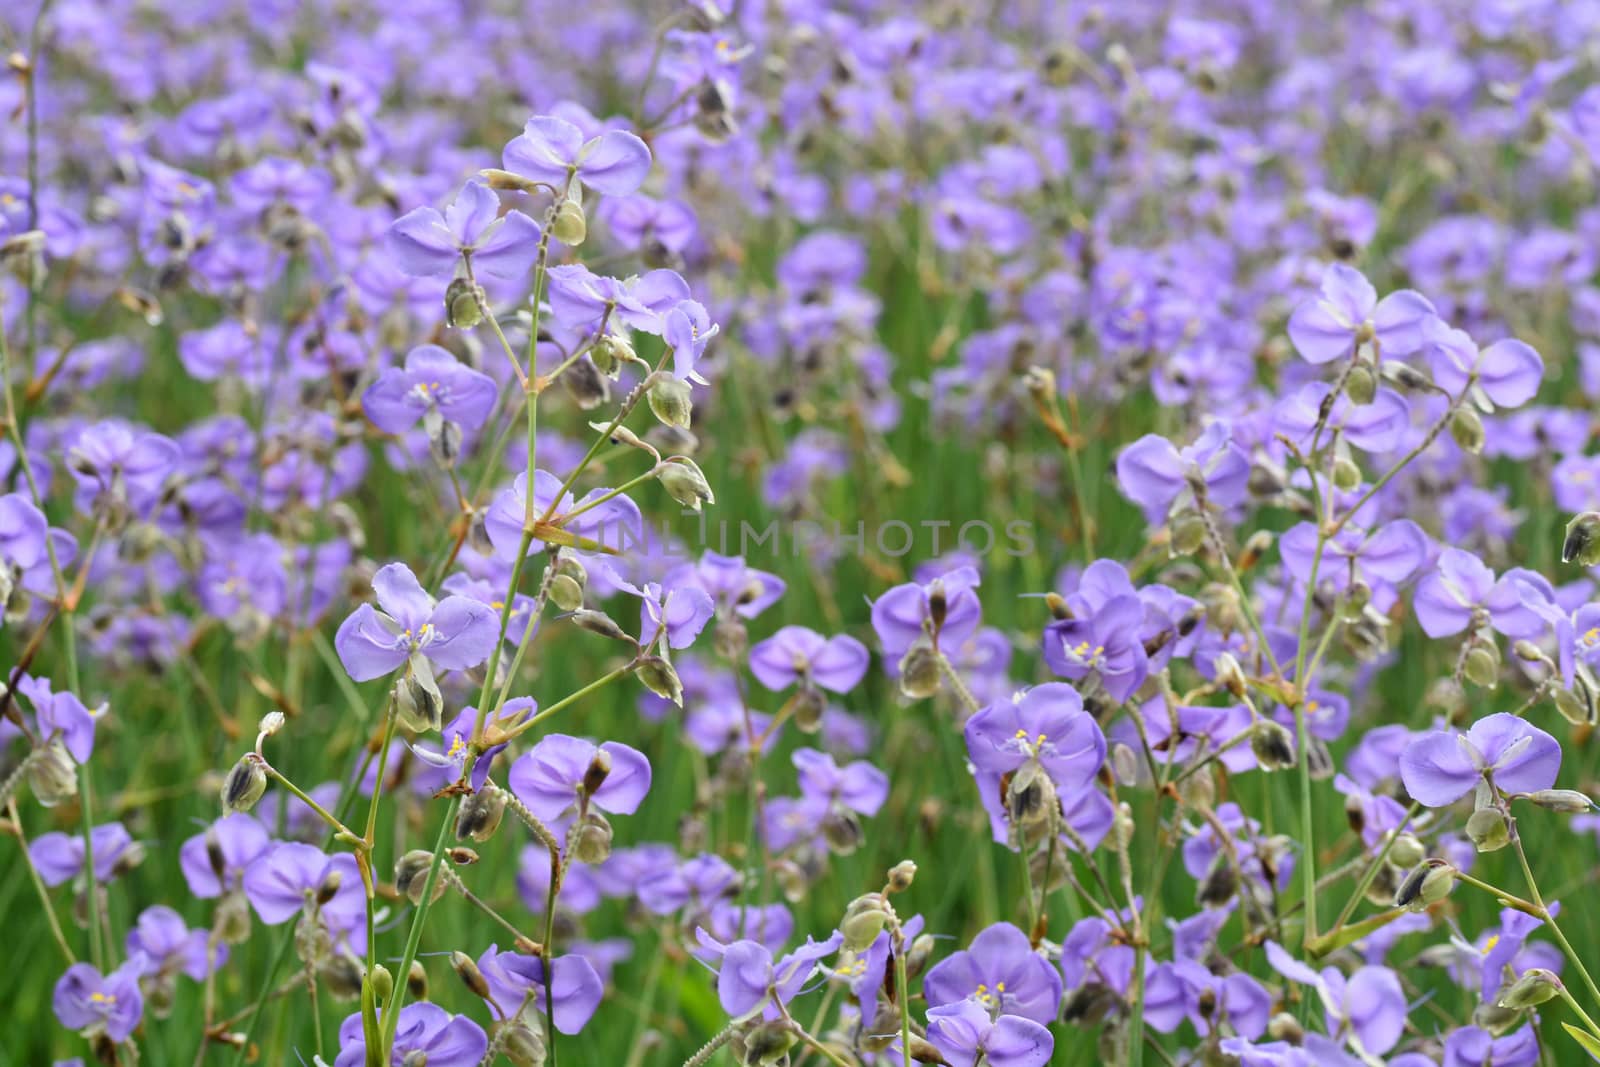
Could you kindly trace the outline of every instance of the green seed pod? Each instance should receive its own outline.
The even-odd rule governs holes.
[[[1346,456],[1340,456],[1335,459],[1332,469],[1332,479],[1335,486],[1342,491],[1347,492],[1354,491],[1362,482],[1362,473],[1360,468],[1353,460]]]
[[[501,1051],[515,1067],[543,1067],[548,1053],[541,1037],[527,1025],[518,1023],[511,1025],[501,1033]]]
[[[931,697],[939,691],[941,683],[939,658],[930,641],[925,637],[919,637],[907,650],[899,662],[899,689],[909,699],[923,699]]]
[[[1450,422],[1450,430],[1452,437],[1463,450],[1475,455],[1481,452],[1485,441],[1485,432],[1480,416],[1473,410],[1466,407],[1458,408]]]
[[[1498,1006],[1516,1011],[1524,1010],[1553,999],[1561,992],[1561,982],[1551,971],[1541,968],[1530,968],[1508,987],[1503,989],[1498,1001]]]
[[[506,806],[505,796],[499,791],[484,789],[467,797],[463,802],[457,818],[456,833],[458,840],[470,839],[481,843],[491,838],[501,823]]]
[[[388,1004],[393,994],[394,984],[392,974],[387,967],[382,964],[374,964],[368,975],[368,981],[377,1000],[383,1004]]]
[[[677,673],[670,663],[661,657],[649,656],[640,661],[634,672],[639,681],[648,689],[657,695],[681,707],[683,694],[682,684]]]
[[[1395,865],[1409,869],[1421,863],[1426,857],[1426,849],[1422,842],[1411,833],[1401,833],[1396,839],[1391,847],[1390,858]]]
[[[692,420],[692,389],[688,383],[670,375],[663,374],[656,377],[647,394],[649,406],[659,421],[666,425],[686,429],[690,428]]]
[[[581,245],[585,240],[587,231],[585,214],[582,205],[571,199],[565,199],[559,206],[551,223],[551,233],[559,241],[571,247]]]
[[[1346,394],[1355,405],[1367,405],[1373,402],[1376,393],[1377,379],[1371,368],[1363,363],[1353,367],[1346,381]]]
[[[667,492],[677,503],[696,512],[701,511],[703,504],[715,504],[715,497],[713,491],[700,468],[690,459],[681,457],[661,464],[656,471],[656,478]]]
[[[484,296],[481,290],[463,276],[453,279],[447,288],[445,299],[447,325],[453,328],[469,330],[480,324],[483,318],[482,311]]]
[[[808,686],[797,691],[794,698],[793,720],[797,729],[806,734],[812,734],[820,730],[827,705],[826,699],[820,691],[812,687]]]
[[[613,833],[610,823],[598,812],[589,811],[574,832],[572,844],[572,856],[580,862],[592,866],[598,866],[610,857]]]
[[[1204,543],[1208,533],[1205,521],[1201,516],[1191,511],[1184,513],[1173,519],[1170,529],[1169,552],[1173,558],[1191,555],[1200,549]]]
[[[433,863],[433,854],[424,848],[407,852],[397,861],[395,869],[395,884],[397,890],[414,904],[420,905],[427,883],[428,875]],[[430,901],[435,902],[446,892],[446,880],[442,877],[436,877]]]
[[[488,1000],[491,994],[489,985],[474,960],[462,951],[452,951],[450,958],[452,969],[471,993],[480,999]]]
[[[79,778],[76,765],[59,737],[55,737],[39,749],[30,761],[27,770],[29,785],[39,803],[46,807],[52,807],[77,795]],[[226,796],[226,783],[223,791]]]
[[[843,944],[844,949],[851,952],[864,952],[884,929],[889,917],[889,909],[880,894],[867,894],[853,900],[849,905],[838,928],[844,939]]]
[[[1473,684],[1486,689],[1493,689],[1497,686],[1501,664],[1501,660],[1497,645],[1492,641],[1483,641],[1472,644],[1463,660],[1463,675]]]
[[[900,862],[889,870],[886,883],[886,891],[890,893],[899,893],[907,891],[913,884],[917,871],[917,865],[912,861],[908,859]]]
[[[1263,718],[1257,721],[1252,731],[1249,743],[1252,751],[1262,769],[1266,771],[1280,770],[1295,764],[1294,739],[1286,727],[1272,720]]]
[[[1593,801],[1586,794],[1576,790],[1564,789],[1545,789],[1528,794],[1525,798],[1542,808],[1564,814],[1584,814],[1594,809]]]
[[[1465,829],[1466,836],[1473,842],[1478,852],[1482,853],[1496,851],[1505,847],[1510,843],[1510,829],[1505,815],[1497,809],[1491,807],[1478,809],[1467,821]]]
[[[1394,897],[1394,905],[1417,913],[1445,898],[1453,888],[1456,874],[1455,868],[1440,859],[1429,859],[1412,870],[1402,882]]]

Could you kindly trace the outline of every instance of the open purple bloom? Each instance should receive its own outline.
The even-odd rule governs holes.
[[[120,422],[109,420],[86,427],[72,443],[68,457],[68,466],[78,485],[77,504],[81,511],[90,512],[108,508],[114,511],[126,509],[140,516],[147,515],[159,499],[168,476],[177,469],[180,453],[177,445],[170,439],[159,434],[136,430]]]
[[[475,271],[479,276],[512,281],[527,276],[538,256],[540,228],[530,217],[513,210],[500,217],[500,198],[484,183],[472,181],[466,183],[443,214],[433,207],[419,207],[398,218],[388,230],[388,246],[403,272],[414,277],[450,274],[465,255],[469,257]]]
[[[223,892],[240,888],[247,868],[273,844],[265,827],[254,816],[241,812],[222,817],[208,829],[185,840],[179,848],[179,864],[191,893],[202,899],[219,897]],[[219,859],[222,870],[219,876],[211,859],[213,851]]]
[[[956,1003],[973,998],[991,1012],[1020,1016],[1045,1025],[1055,1021],[1062,993],[1062,977],[1043,955],[1033,950],[1027,935],[1010,923],[996,923],[978,934],[968,949],[953,954],[929,970],[924,981],[924,993],[931,1008]]]
[[[1048,1029],[1031,1019],[1004,1014],[992,1019],[988,1009],[975,1000],[964,1000],[930,1009],[928,1013],[927,1040],[937,1048],[951,1067],[973,1067],[981,1057],[984,1063],[999,1067],[1042,1067],[1050,1061],[1054,1047],[1053,1037]]]
[[[669,585],[664,589],[662,585],[652,582],[640,587],[624,582],[621,588],[641,599],[640,641],[647,642],[659,631],[663,632],[670,647],[680,650],[689,647],[699,635],[716,610],[711,596],[695,584]]]
[[[1342,440],[1363,451],[1380,454],[1399,448],[1411,427],[1410,405],[1400,394],[1389,388],[1379,387],[1368,404],[1355,404],[1344,394],[1338,395],[1324,418],[1322,407],[1333,387],[1323,382],[1311,382],[1292,393],[1273,408],[1275,429],[1305,449],[1318,437],[1317,426],[1322,423],[1321,441],[1325,444],[1336,430]]]
[[[34,706],[37,731],[42,740],[59,739],[73,759],[80,764],[87,763],[94,749],[96,723],[105,711],[105,705],[90,710],[71,692],[53,692],[48,679],[24,676],[17,684],[17,689]]]
[[[478,1024],[466,1016],[452,1014],[432,1003],[422,1001],[408,1004],[399,1011],[392,1051],[392,1067],[399,1067],[408,1062],[426,1063],[430,1067],[476,1067],[488,1048],[488,1036]],[[358,1012],[346,1017],[339,1029],[339,1051],[333,1067],[362,1067],[367,1061],[362,1015]]]
[[[564,264],[550,268],[548,299],[555,319],[572,329],[593,330],[608,316],[612,326],[620,325],[655,335],[663,334],[667,314],[689,297],[688,285],[678,273],[665,269],[652,270],[641,276],[621,279],[595,274],[580,264]]]
[[[387,433],[403,433],[431,413],[467,429],[476,429],[486,420],[496,400],[497,386],[492,378],[466,366],[448,351],[436,345],[427,344],[411,349],[402,368],[388,366],[362,395],[362,405],[369,419]]]
[[[1310,363],[1322,364],[1351,355],[1359,342],[1372,340],[1385,356],[1398,356],[1415,352],[1422,346],[1424,324],[1437,316],[1430,301],[1412,290],[1398,290],[1379,301],[1374,287],[1360,272],[1342,263],[1329,266],[1321,279],[1320,293],[1299,305],[1289,319],[1288,332],[1298,352]]]
[[[64,531],[50,528],[44,514],[22,492],[0,495],[0,558],[11,584],[41,595],[54,595],[54,574],[50,558],[50,546],[54,546],[58,563],[63,567],[69,566],[76,554],[76,539]]]
[[[774,961],[773,954],[766,946],[754,941],[740,940],[725,945],[718,942],[702,928],[697,928],[696,935],[705,957],[716,961],[718,998],[723,1008],[733,1019],[741,1019],[762,1011],[768,1019],[780,1015],[778,1005],[786,1005],[798,995],[815,972],[820,961],[838,950],[843,940],[838,931],[821,943],[808,937],[805,945]]]
[[[588,540],[596,546],[619,550],[641,544],[645,535],[645,523],[637,505],[625,495],[614,495],[612,489],[596,488],[575,501],[563,494],[564,509],[557,509],[549,521],[574,537]],[[484,516],[484,527],[498,557],[504,560],[514,560],[522,541],[528,509],[526,471],[513,477],[509,487],[499,493]],[[555,503],[563,481],[541,468],[533,473],[533,518],[537,520]],[[542,541],[535,536],[529,544],[529,552],[541,550]],[[569,519],[566,515],[582,511]]]
[[[1462,1026],[1445,1036],[1443,1067],[1534,1067],[1541,1061],[1540,1046],[1535,1027],[1529,1024],[1498,1038],[1488,1031],[1476,1026]]]
[[[541,1013],[546,1007],[545,960],[535,956],[500,951],[492,944],[478,959],[477,965],[490,987],[490,1005],[503,1019],[516,1015],[525,1001]],[[552,962],[553,984],[549,990],[554,1026],[561,1034],[576,1035],[583,1030],[601,1003],[604,988],[601,978],[589,960],[579,955],[571,954],[555,958]]]
[[[893,587],[873,602],[871,613],[872,623],[886,660],[896,662],[923,636],[929,636],[937,647],[955,649],[971,638],[981,622],[981,604],[975,591],[980,579],[976,568],[963,566],[953,569],[925,583],[907,583]],[[937,600],[943,600],[942,617],[935,621],[933,606]]]
[[[81,875],[84,869],[86,848],[83,833],[50,832],[39,836],[32,841],[29,847],[30,858],[46,885],[55,887]],[[111,879],[124,855],[133,845],[132,837],[121,822],[110,822],[93,827],[90,834],[93,846],[94,877],[97,882],[105,882]]]
[[[1312,986],[1319,993],[1325,1010],[1326,1026],[1329,1034],[1342,1035],[1361,1052],[1380,1057],[1394,1047],[1404,1031],[1408,1002],[1397,975],[1386,967],[1362,966],[1347,978],[1337,968],[1327,967],[1319,974],[1293,958],[1277,943],[1269,940],[1265,946],[1270,966],[1286,978]]]
[[[1245,453],[1232,441],[1230,424],[1219,420],[1210,423],[1194,444],[1179,449],[1162,436],[1147,434],[1122,450],[1116,461],[1117,479],[1124,494],[1142,507],[1152,522],[1164,520],[1178,501],[1193,501],[1197,488],[1203,486],[1208,500],[1223,508],[1231,507],[1245,498],[1250,465]]]
[[[189,929],[178,911],[163,905],[157,905],[145,909],[127,934],[126,947],[129,959],[144,958],[143,976],[180,972],[197,981],[203,981],[211,969],[225,960],[227,948],[218,944],[214,953],[208,950],[208,932],[203,929]]]
[[[1094,717],[1084,710],[1081,697],[1072,686],[1062,683],[1043,683],[1010,700],[995,703],[973,714],[964,726],[964,734],[970,758],[978,769],[997,776],[1014,772],[1030,761],[1037,761],[1060,792],[1071,794],[1090,786],[1107,756],[1106,740]]]
[[[1095,675],[1112,698],[1120,702],[1128,699],[1149,674],[1149,660],[1141,633],[1146,617],[1145,606],[1136,595],[1112,597],[1090,615],[1057,621],[1046,627],[1043,638],[1043,654],[1046,663],[1055,674],[1077,682]]]
[[[1200,1035],[1206,1035],[1219,1020],[1226,1020],[1237,1034],[1253,1040],[1265,1033],[1272,1008],[1272,998],[1257,980],[1243,973],[1217,977],[1199,963],[1190,959],[1156,964],[1145,981],[1146,1017],[1151,1026],[1163,1033],[1173,1033],[1186,1018]]]
[[[643,801],[651,785],[651,767],[645,756],[629,746],[610,741],[598,746],[586,740],[561,734],[550,734],[514,762],[508,774],[508,786],[537,817],[548,822],[558,819],[582,803],[609,814],[632,814]]]
[[[1486,409],[1519,407],[1535,397],[1543,376],[1544,364],[1538,353],[1526,343],[1512,339],[1498,341],[1481,350],[1463,331],[1448,328],[1439,323],[1428,331],[1427,351],[1436,383],[1454,396],[1470,388],[1473,399]]]
[[[263,922],[275,926],[297,915],[324,885],[333,869],[332,859],[317,846],[295,842],[281,842],[274,845],[251,863],[243,878],[243,890]]]
[[[1474,554],[1454,546],[1441,549],[1435,569],[1418,581],[1412,604],[1420,625],[1430,637],[1438,638],[1452,635],[1487,621],[1500,630],[1507,611],[1516,609],[1520,604],[1518,592],[1507,578],[1496,581],[1493,571]],[[1512,636],[1532,636],[1523,632]]]
[[[772,636],[752,647],[749,654],[750,670],[758,681],[769,690],[778,691],[796,683],[812,684],[837,693],[847,693],[862,681],[870,661],[870,654],[860,642],[846,634],[826,638],[804,626],[785,626]]]
[[[1561,764],[1561,745],[1552,736],[1509,713],[1497,713],[1478,720],[1464,735],[1453,730],[1436,730],[1412,741],[1400,758],[1401,779],[1412,798],[1428,807],[1445,807],[1464,796],[1485,780],[1506,793],[1532,792],[1553,787]]]
[[[469,744],[476,724],[477,708],[468,706],[441,729],[441,750],[419,743],[410,746],[411,751],[425,766],[417,770],[416,783],[430,794],[442,789],[461,778],[471,749]],[[507,747],[508,741],[485,749],[474,761],[470,779],[474,791],[482,789],[495,757]],[[501,717],[507,719],[537,712],[537,703],[531,698],[512,698],[501,708]]]
[[[756,617],[780,598],[786,589],[786,583],[775,575],[748,566],[742,557],[730,557],[706,551],[697,563],[682,565],[668,575],[667,584],[676,586],[691,582],[703,589],[712,597],[721,616],[735,615],[747,619]]]
[[[1325,545],[1320,565],[1316,567],[1318,582],[1327,581],[1341,591],[1354,579],[1362,579],[1375,589],[1384,584],[1393,587],[1405,581],[1426,561],[1430,543],[1426,534],[1410,519],[1398,519],[1373,530],[1363,530],[1349,523]],[[1306,522],[1292,527],[1281,536],[1278,546],[1287,572],[1302,583],[1310,581],[1316,554],[1317,532],[1315,524]]]
[[[528,121],[523,132],[506,145],[503,155],[504,169],[550,186],[559,193],[566,191],[570,180],[575,178],[594,191],[608,195],[625,195],[636,191],[651,169],[650,150],[639,137],[627,131],[610,130],[586,141],[579,127],[562,119],[549,116],[536,116]]]
[[[662,338],[673,353],[674,363],[673,373],[677,378],[705,385],[706,381],[696,370],[696,364],[710,342],[719,331],[719,326],[711,322],[709,315],[703,305],[694,300],[684,300],[677,304],[662,317]]]
[[[498,624],[494,611],[486,605],[460,596],[449,596],[438,603],[422,589],[413,572],[403,563],[391,563],[380,569],[371,582],[382,612],[365,603],[359,607],[341,624],[334,641],[343,665],[353,679],[363,681],[389,674],[413,656],[423,656],[442,668],[459,670],[476,666],[488,658],[498,638]]]
[[[802,793],[815,809],[828,810],[837,804],[863,816],[874,816],[888,798],[889,780],[883,772],[866,761],[855,761],[842,768],[838,766],[831,755],[809,748],[800,748],[790,757],[799,774],[799,782]]]
[[[136,954],[111,974],[103,975],[88,962],[71,965],[54,986],[52,1007],[59,1022],[67,1028],[87,1036],[104,1035],[115,1042],[127,1041],[142,1019],[144,1003],[138,980],[147,961]]]

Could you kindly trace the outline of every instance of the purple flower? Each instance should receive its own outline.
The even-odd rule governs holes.
[[[548,299],[555,319],[573,329],[592,330],[608,317],[612,325],[621,325],[655,335],[663,333],[666,314],[690,297],[688,285],[677,272],[664,269],[652,270],[641,276],[619,279],[595,274],[580,264],[564,264],[550,268]]]
[[[1472,553],[1455,547],[1446,547],[1440,552],[1435,569],[1418,581],[1412,604],[1420,626],[1431,637],[1438,638],[1452,635],[1488,621],[1504,633],[1505,616],[1520,606],[1520,598],[1509,576],[1496,581],[1493,571]],[[1532,636],[1523,632],[1512,636]]]
[[[799,783],[802,793],[814,811],[829,811],[837,804],[858,814],[869,817],[876,814],[888,797],[890,781],[883,772],[866,761],[856,761],[840,769],[831,755],[809,748],[800,748],[790,757],[799,774]]]
[[[167,906],[157,905],[145,909],[127,935],[126,948],[130,960],[142,957],[145,962],[142,977],[179,971],[196,981],[203,981],[214,965],[219,965],[226,958],[226,946],[218,945],[213,953],[208,947],[208,931],[201,929],[190,930],[178,912]]]
[[[652,850],[643,857],[645,862],[634,883],[634,890],[647,910],[658,915],[672,915],[692,903],[698,909],[705,909],[723,897],[735,891],[740,882],[740,873],[720,857],[705,853],[678,864],[668,851],[656,852]]]
[[[240,812],[222,817],[208,829],[185,840],[179,848],[179,864],[191,893],[200,898],[212,898],[241,887],[246,869],[273,844],[268,831],[254,816]],[[221,873],[215,869],[211,857],[213,850],[220,859]]]
[[[1095,675],[1112,698],[1119,702],[1127,700],[1149,675],[1149,661],[1141,633],[1146,614],[1144,605],[1136,595],[1123,595],[1111,598],[1088,616],[1056,621],[1046,627],[1043,638],[1043,654],[1046,663],[1055,674],[1076,681]]]
[[[1470,389],[1472,398],[1487,410],[1518,407],[1533,399],[1538,390],[1544,371],[1543,360],[1531,346],[1514,339],[1501,340],[1480,351],[1466,333],[1437,324],[1428,330],[1427,349],[1436,384],[1457,396]]]
[[[576,807],[592,807],[609,814],[632,814],[643,801],[651,785],[651,767],[645,756],[631,747],[613,741],[601,745],[559,733],[546,736],[513,764],[508,774],[508,786],[539,819],[552,822]]]
[[[1239,1035],[1253,1040],[1265,1033],[1272,1008],[1272,998],[1255,978],[1242,974],[1217,977],[1199,963],[1188,960],[1160,963],[1151,970],[1145,985],[1146,1017],[1151,1026],[1163,1033],[1173,1033],[1186,1018],[1200,1035],[1207,1035],[1218,1020],[1226,1020]]]
[[[13,584],[41,595],[54,595],[54,574],[50,558],[50,545],[54,545],[58,563],[65,568],[76,556],[76,540],[64,531],[50,529],[45,516],[24,493],[11,493],[0,496],[0,560]]]
[[[821,943],[808,937],[806,944],[774,962],[772,951],[756,941],[740,940],[726,945],[719,943],[702,928],[696,928],[696,935],[706,956],[717,961],[717,990],[720,1003],[729,1016],[738,1020],[762,1010],[767,1018],[776,1018],[780,1013],[778,1005],[786,1005],[797,996],[814,973],[820,960],[837,951],[843,940],[838,931]]]
[[[895,663],[922,637],[928,636],[937,647],[955,649],[971,638],[981,622],[981,605],[975,590],[979,583],[979,574],[974,567],[958,567],[922,584],[912,582],[893,587],[872,603],[871,620],[886,660]],[[936,600],[943,600],[941,617],[935,621],[933,606]]]
[[[518,1014],[525,1002],[542,1013],[546,1006],[545,961],[538,957],[500,951],[493,944],[478,958],[477,965],[490,987],[490,1006],[504,1019]],[[572,954],[555,958],[552,963],[553,984],[549,991],[554,1026],[559,1032],[570,1036],[580,1033],[596,1011],[603,997],[603,984],[593,965],[583,956]]]
[[[461,670],[476,666],[488,658],[498,638],[498,624],[494,611],[482,603],[459,596],[449,596],[438,603],[422,589],[413,572],[403,563],[391,563],[380,569],[371,581],[381,612],[363,603],[341,624],[334,641],[342,663],[352,678],[360,682],[388,674],[415,656],[424,656],[442,668]]]
[[[807,685],[813,684],[836,693],[847,693],[863,680],[871,655],[860,642],[846,634],[827,638],[805,627],[791,625],[781,629],[771,637],[752,646],[749,655],[750,669],[755,678],[769,690],[778,691],[798,682]]]
[[[680,649],[689,647],[699,635],[715,611],[715,605],[710,596],[696,584],[668,585],[664,592],[662,585],[652,582],[640,587],[624,582],[620,588],[641,598],[640,642],[648,643],[658,631],[663,632],[670,647]]]
[[[674,354],[674,374],[677,378],[705,385],[705,380],[696,370],[696,363],[712,339],[719,331],[719,326],[712,323],[706,309],[695,300],[683,300],[676,305],[662,317],[662,338]]]
[[[89,963],[77,963],[68,968],[53,988],[52,1007],[62,1026],[89,1036],[104,1034],[116,1043],[127,1040],[139,1024],[143,1013],[143,999],[139,986],[139,977],[148,962],[141,956],[136,954],[109,975],[103,975]]]
[[[1551,736],[1510,713],[1498,713],[1479,720],[1464,735],[1451,730],[1435,730],[1412,741],[1400,757],[1401,778],[1411,798],[1429,807],[1445,807],[1472,791],[1480,782],[1488,781],[1505,793],[1533,792],[1554,786],[1561,763],[1561,745]]]
[[[1341,591],[1354,579],[1364,580],[1375,589],[1382,585],[1395,586],[1405,581],[1426,561],[1430,543],[1426,534],[1411,520],[1399,519],[1372,530],[1363,530],[1348,523],[1325,545],[1320,566],[1316,567],[1318,582],[1327,581]],[[1310,581],[1316,556],[1317,530],[1315,524],[1306,521],[1289,529],[1280,537],[1279,550],[1287,572],[1303,584]]]
[[[388,230],[388,247],[402,270],[410,276],[431,276],[451,273],[462,258],[468,256],[477,274],[494,279],[517,280],[527,276],[538,256],[540,229],[532,219],[517,210],[500,217],[500,199],[488,186],[476,181],[467,182],[444,213],[430,207],[419,207],[398,218]]]
[[[998,777],[1018,770],[1031,761],[1037,761],[1061,793],[1072,794],[1091,786],[1106,757],[1107,743],[1095,718],[1084,710],[1081,697],[1072,685],[1046,682],[1008,700],[995,703],[973,714],[964,726],[964,734],[970,758],[979,770]]]
[[[1411,428],[1410,404],[1393,389],[1379,387],[1369,404],[1355,404],[1344,393],[1338,396],[1324,418],[1322,407],[1333,387],[1323,382],[1311,382],[1292,393],[1273,409],[1276,430],[1307,449],[1317,434],[1317,423],[1323,422],[1321,441],[1327,442],[1336,430],[1343,441],[1366,452],[1381,454],[1398,449]]]
[[[445,349],[429,344],[416,347],[407,355],[404,368],[387,367],[362,395],[362,406],[369,419],[387,433],[402,433],[431,414],[468,429],[476,429],[486,420],[495,402],[498,390],[493,379],[464,365]]]
[[[443,789],[461,778],[471,749],[469,743],[475,727],[478,713],[476,708],[468,706],[440,730],[442,749],[437,750],[421,744],[410,745],[411,752],[426,766],[418,769],[415,782],[430,794]],[[488,748],[477,757],[473,764],[471,781],[473,792],[482,789],[495,757],[507,747],[508,741]],[[514,698],[507,701],[501,710],[501,719],[510,720],[537,712],[537,703],[531,698]]]
[[[1465,1026],[1451,1032],[1445,1039],[1443,1067],[1535,1067],[1540,1061],[1540,1045],[1534,1025],[1525,1025],[1517,1030],[1498,1038],[1489,1032],[1476,1026]]]
[[[452,1014],[427,1001],[411,1003],[400,1010],[395,1032],[391,1064],[399,1067],[408,1062],[422,1062],[432,1067],[476,1067],[488,1048],[488,1036],[478,1024],[465,1016]],[[344,1019],[338,1031],[340,1049],[333,1067],[361,1067],[367,1062],[362,1015],[358,1012]]]
[[[1324,1006],[1326,1027],[1330,1034],[1343,1033],[1358,1050],[1372,1056],[1382,1056],[1395,1046],[1404,1031],[1407,1008],[1407,999],[1397,976],[1388,967],[1362,966],[1347,978],[1335,968],[1327,967],[1319,974],[1293,958],[1277,943],[1269,940],[1265,943],[1269,964],[1284,977],[1310,985],[1318,991]]]
[[[172,440],[159,434],[135,430],[120,422],[106,421],[90,425],[78,435],[68,452],[68,466],[78,485],[76,500],[79,509],[86,512],[108,509],[115,513],[127,509],[140,516],[146,515],[158,501],[167,478],[178,468],[179,448]]]
[[[692,582],[707,592],[715,602],[721,616],[735,615],[748,619],[757,617],[783,595],[787,584],[775,575],[749,567],[742,557],[730,557],[707,551],[697,563],[682,565],[667,576],[666,584],[675,587]]]
[[[549,186],[559,194],[565,192],[574,177],[596,192],[619,196],[635,192],[648,174],[651,166],[650,150],[640,138],[626,131],[610,130],[586,141],[579,127],[562,119],[548,116],[536,116],[528,121],[522,134],[511,140],[504,149],[503,160],[505,169]]]
[[[645,536],[644,521],[637,505],[625,495],[613,495],[610,489],[596,488],[577,501],[566,504],[566,513],[581,512],[569,519],[561,512],[553,513],[549,522],[576,537],[619,550],[640,544]],[[509,487],[498,494],[484,516],[484,527],[499,559],[512,561],[521,545],[528,511],[526,471],[513,477]],[[547,471],[535,470],[533,482],[533,518],[538,519],[555,504],[562,481]],[[535,537],[529,544],[529,552],[540,550],[541,539]]]
[[[83,874],[86,848],[83,833],[50,832],[39,836],[29,846],[30,858],[46,885],[55,887]],[[115,873],[119,862],[133,845],[132,837],[121,822],[111,822],[95,826],[90,832],[93,848],[94,877],[97,882],[108,882]]]
[[[980,932],[967,950],[956,952],[929,970],[924,981],[924,992],[930,1007],[938,1007],[973,998],[992,1013],[1017,1015],[1047,1026],[1055,1020],[1062,993],[1062,978],[1041,953],[1034,951],[1026,934],[1010,923],[997,923]]]
[[[973,1067],[981,1057],[984,1063],[999,1067],[1042,1067],[1050,1061],[1055,1046],[1050,1031],[1036,1021],[1014,1015],[1002,1015],[992,1019],[988,1009],[975,1000],[963,1000],[931,1009],[928,1013],[927,1040],[937,1048],[951,1067]]]
[[[270,925],[277,925],[299,914],[324,885],[334,868],[332,859],[317,846],[295,842],[281,842],[275,844],[250,864],[243,877],[244,892],[262,921]]]
[[[1436,313],[1430,301],[1412,290],[1398,290],[1379,301],[1372,285],[1361,273],[1344,264],[1333,264],[1323,273],[1319,294],[1300,304],[1289,318],[1288,333],[1301,357],[1316,365],[1350,356],[1360,342],[1372,341],[1384,356],[1398,356],[1415,352],[1422,346],[1424,326]]]
[[[17,683],[17,689],[33,705],[38,735],[44,740],[59,739],[73,759],[80,764],[87,763],[93,753],[96,723],[106,710],[104,704],[90,710],[71,692],[54,693],[48,679],[25,676]]]
[[[1229,423],[1214,420],[1193,444],[1180,449],[1163,437],[1152,434],[1143,436],[1119,453],[1116,463],[1117,478],[1125,496],[1141,506],[1152,523],[1162,521],[1180,500],[1186,507],[1202,485],[1209,502],[1227,509],[1245,499],[1250,463],[1242,450],[1232,441]]]

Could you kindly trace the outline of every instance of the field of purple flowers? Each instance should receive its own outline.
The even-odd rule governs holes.
[[[1015,1067],[1531,1067],[1600,1061],[1600,739],[1600,421],[1600,0],[1304,0],[592,0],[217,0],[11,0],[0,29],[0,914],[6,922],[0,1067],[99,1065]]]

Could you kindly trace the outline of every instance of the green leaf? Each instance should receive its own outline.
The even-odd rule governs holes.
[[[1600,1061],[1600,1039],[1591,1034],[1568,1023],[1563,1022],[1562,1026],[1568,1033],[1593,1059]]]

